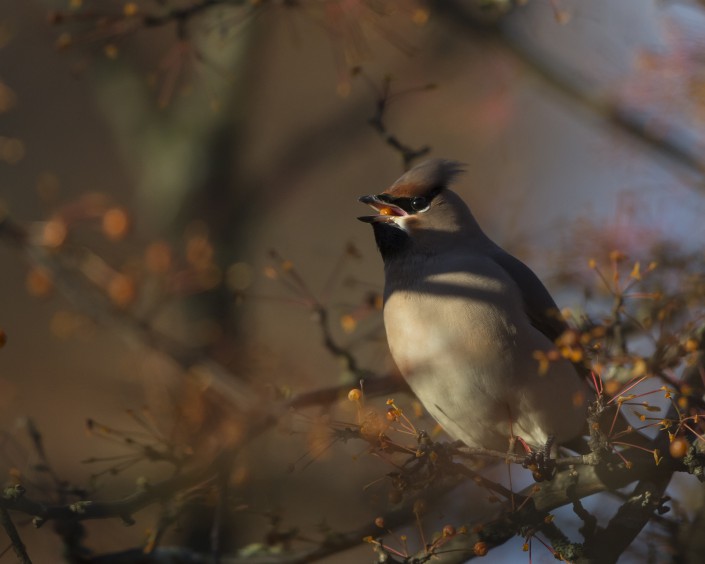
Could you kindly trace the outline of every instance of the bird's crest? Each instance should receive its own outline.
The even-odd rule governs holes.
[[[456,177],[464,171],[464,165],[460,162],[444,159],[431,159],[420,164],[410,170],[400,177],[385,193],[398,197],[409,197],[426,196],[430,193],[446,187],[453,182]]]

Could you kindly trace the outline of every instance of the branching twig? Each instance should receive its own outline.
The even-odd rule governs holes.
[[[376,109],[375,114],[367,121],[382,137],[389,146],[399,153],[402,158],[404,170],[408,170],[415,161],[430,152],[431,148],[425,145],[415,149],[401,142],[398,137],[388,131],[385,120],[387,108],[392,97],[390,90],[391,79],[388,77],[384,79],[382,91],[376,101]]]
[[[632,469],[628,469],[624,464],[594,466],[589,465],[558,471],[551,481],[528,487],[517,495],[530,499],[518,511],[512,512],[511,504],[506,502],[502,506],[500,514],[496,519],[480,522],[470,527],[472,533],[458,537],[444,547],[443,564],[464,562],[477,556],[473,547],[480,542],[486,543],[489,549],[500,545],[512,538],[518,533],[519,527],[534,524],[540,529],[550,511],[571,503],[575,499],[614,489],[623,487],[646,476],[656,480],[670,479],[673,469],[667,460],[657,467],[648,453],[634,453]]]
[[[317,547],[296,553],[290,553],[241,557],[225,556],[221,558],[220,564],[304,564],[317,561],[359,545],[364,537],[377,537],[380,533],[380,528],[372,522],[344,533],[336,533],[329,536]],[[110,564],[133,563],[158,564],[162,562],[192,564],[212,564],[210,557],[182,548],[156,548],[148,558],[133,560],[139,551],[131,550],[87,559],[81,564]],[[414,518],[412,509],[417,498],[411,497],[398,508],[385,513],[382,517],[387,528],[395,528],[400,526]],[[465,478],[459,476],[424,492],[424,497],[438,498],[451,491]]]
[[[318,305],[315,309],[315,313],[317,317],[320,328],[323,335],[323,343],[326,349],[335,357],[339,359],[344,363],[345,369],[358,377],[362,377],[369,374],[360,369],[354,356],[348,349],[339,345],[333,337],[330,326],[328,315],[328,309],[322,305]]]
[[[7,215],[0,216],[0,239],[20,251],[30,264],[44,268],[50,272],[57,287],[78,309],[97,322],[121,330],[121,334],[131,342],[150,347],[166,355],[187,372],[197,365],[203,365],[212,377],[209,384],[216,394],[228,401],[241,412],[249,412],[257,408],[262,412],[265,408],[248,385],[231,374],[229,370],[200,351],[188,348],[155,330],[152,326],[113,306],[106,297],[89,283],[81,273],[81,257],[72,256],[70,261],[64,260],[60,252],[49,252],[31,241],[26,230]],[[300,394],[288,401],[284,407],[300,408],[331,403],[338,400],[349,391],[350,385],[343,385]],[[408,388],[400,378],[389,376],[365,380],[365,394],[370,395],[381,395]],[[332,343],[333,348],[350,361],[353,368],[358,369],[348,350],[342,350],[336,343]],[[282,406],[277,406],[277,411],[271,410],[271,417],[277,419]]]
[[[129,523],[132,515],[141,509],[156,502],[171,498],[179,491],[211,480],[219,467],[232,455],[228,452],[224,452],[216,460],[153,485],[146,485],[141,489],[122,499],[114,501],[79,501],[74,503],[51,505],[29,498],[21,486],[14,486],[5,489],[0,500],[0,508],[21,512],[34,517],[35,526],[40,526],[48,520],[61,520],[76,521],[97,519],[120,518]]]

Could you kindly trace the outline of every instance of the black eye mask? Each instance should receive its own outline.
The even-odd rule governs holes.
[[[433,198],[437,195],[438,191],[434,191],[427,197],[422,196],[410,197],[395,197],[388,194],[381,194],[377,196],[379,200],[398,207],[404,210],[407,214],[412,215],[418,212],[425,211],[430,205]]]

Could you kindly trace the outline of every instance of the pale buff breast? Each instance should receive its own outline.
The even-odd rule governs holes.
[[[550,341],[530,325],[519,300],[507,299],[507,294],[515,291],[501,275],[483,278],[476,275],[449,272],[428,276],[413,289],[392,292],[385,303],[384,316],[391,353],[401,372],[426,408],[451,436],[469,445],[504,450],[512,433],[535,445],[543,444],[549,434],[556,435],[559,442],[578,436],[584,425],[587,390],[570,363],[563,361],[552,364],[547,374],[540,374],[533,352],[552,348]]]

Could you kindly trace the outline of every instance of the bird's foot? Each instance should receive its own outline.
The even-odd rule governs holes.
[[[551,458],[551,450],[556,437],[550,435],[544,446],[538,450],[532,450],[529,448],[527,455],[522,465],[523,467],[531,470],[535,481],[539,482],[551,479],[555,472],[556,464],[555,460]]]

